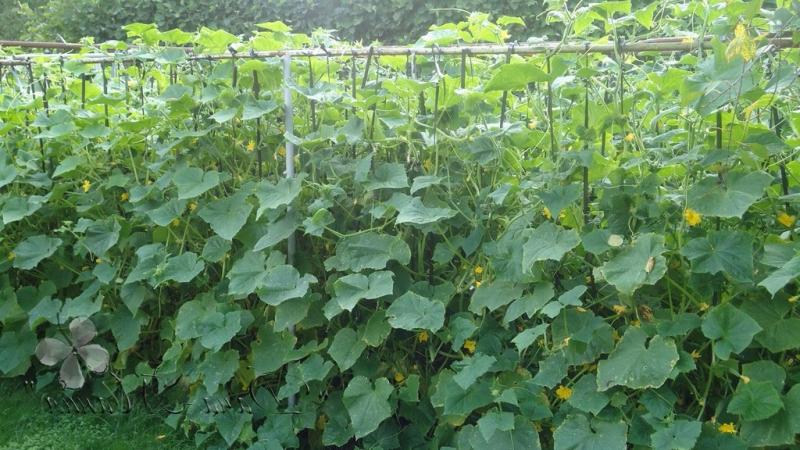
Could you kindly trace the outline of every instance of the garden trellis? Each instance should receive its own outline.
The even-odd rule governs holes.
[[[157,373],[158,385],[198,403],[251,393],[259,404],[214,415],[191,406],[169,418],[205,446],[313,446],[502,448],[645,447],[672,448],[792,445],[800,429],[799,370],[784,357],[800,348],[795,308],[800,261],[795,214],[800,178],[795,46],[779,27],[741,20],[743,5],[697,36],[622,40],[615,30],[650,22],[597,20],[610,28],[603,41],[507,43],[502,26],[481,18],[437,29],[415,46],[352,46],[290,32],[284,24],[270,23],[246,42],[220,31],[164,32],[139,24],[129,27],[132,48],[105,43],[76,54],[23,54],[0,57],[0,291],[8,300],[0,305],[0,374],[33,376],[46,390],[59,378],[69,387],[100,390],[105,364],[126,394],[149,389],[142,374]],[[71,359],[67,370],[54,372],[62,337],[106,349]],[[452,30],[468,30],[474,41],[452,46]],[[625,1],[606,4],[613,17]]]

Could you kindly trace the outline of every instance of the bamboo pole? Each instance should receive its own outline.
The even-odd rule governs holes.
[[[498,44],[480,44],[478,45],[438,47],[419,47],[395,46],[325,49],[320,48],[290,49],[270,51],[252,51],[248,53],[227,53],[187,56],[188,61],[202,61],[227,60],[235,58],[248,59],[261,59],[287,56],[292,57],[367,57],[371,52],[373,56],[446,55],[460,55],[465,49],[474,55],[503,55],[508,53],[512,45]],[[570,43],[547,42],[535,44],[521,44],[513,46],[513,54],[522,55],[573,53],[581,54],[590,53],[614,54],[616,45],[612,43]],[[627,53],[657,52],[661,53],[693,51],[699,48],[708,49],[712,47],[712,43],[709,39],[702,42],[689,38],[664,38],[622,43],[617,49]],[[151,53],[117,55],[89,54],[73,59],[67,58],[60,54],[25,55],[0,59],[0,65],[25,65],[38,58],[64,58],[69,61],[88,64],[96,64],[106,62],[130,60],[153,60],[155,56]],[[773,38],[768,40],[768,45],[774,49],[793,48],[799,47],[789,38]]]

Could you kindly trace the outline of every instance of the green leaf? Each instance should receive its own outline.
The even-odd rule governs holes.
[[[274,332],[271,326],[266,325],[261,327],[259,331],[257,340],[251,345],[251,359],[255,376],[259,376],[275,372],[285,364],[291,360],[290,354],[292,353],[296,342],[296,338],[288,332]]]
[[[553,433],[555,450],[625,450],[627,441],[627,425],[623,422],[608,422],[596,419],[590,424],[589,420],[583,415],[569,415]]]
[[[477,425],[483,439],[487,441],[491,440],[496,431],[511,431],[515,429],[514,414],[509,412],[494,411],[490,411],[478,420]]]
[[[194,252],[185,252],[179,256],[169,258],[166,265],[161,269],[157,269],[153,275],[151,284],[155,287],[167,281],[175,281],[181,283],[187,283],[193,280],[204,268],[204,264]]]
[[[599,362],[597,372],[597,385],[599,391],[605,391],[614,386],[624,386],[634,389],[658,388],[665,382],[678,361],[679,356],[674,342],[657,335],[650,339],[649,346],[646,346],[647,334],[639,328],[630,326],[607,359]]]
[[[461,368],[452,378],[462,389],[467,389],[471,387],[480,376],[488,372],[489,370],[496,361],[495,357],[478,353],[473,356],[467,358],[454,364],[453,368]]]
[[[261,301],[273,306],[276,306],[290,299],[303,297],[308,291],[310,284],[318,282],[315,276],[309,274],[301,275],[293,266],[287,265],[279,265],[268,270],[262,285],[257,289],[257,293]]]
[[[768,325],[763,331],[756,336],[756,341],[773,353],[779,353],[800,347],[800,318],[793,318],[781,319],[777,320]]]
[[[18,244],[14,250],[14,258],[13,267],[24,270],[30,270],[37,266],[42,260],[54,254],[57,249],[61,246],[63,240],[56,238],[52,238],[45,235],[37,235],[28,238]]]
[[[197,299],[184,303],[178,311],[175,323],[175,334],[178,339],[184,340],[197,339],[204,348],[217,352],[237,334],[240,328],[240,315],[238,311],[224,312],[222,306],[215,301],[213,295],[204,294]]]
[[[548,282],[536,284],[533,294],[526,295],[512,302],[507,309],[504,317],[503,322],[507,323],[517,319],[524,314],[530,319],[550,301],[555,294],[553,285]]]
[[[385,268],[388,261],[395,260],[399,263],[404,265],[409,263],[411,255],[410,250],[406,242],[396,236],[384,235],[372,231],[344,238],[336,245],[336,254],[324,261],[325,269],[329,271],[333,270],[359,272],[365,269],[381,270]]]
[[[358,274],[353,274],[342,277],[336,280],[333,285],[335,294],[334,299],[343,310],[351,311],[361,299],[375,299],[392,294],[393,290],[393,272],[387,271],[372,272],[369,276]]]
[[[718,358],[725,360],[729,358],[730,353],[740,354],[750,344],[754,336],[762,329],[754,319],[744,312],[738,309],[729,303],[726,303],[715,307],[704,316],[701,329],[706,337],[714,341],[714,351]]]
[[[484,92],[497,91],[501,91],[518,90],[526,88],[529,83],[542,82],[550,81],[550,77],[540,69],[538,65],[530,63],[509,63],[501,66],[487,83],[484,88]]]
[[[342,400],[348,412],[356,440],[364,437],[377,429],[380,423],[392,415],[392,409],[388,401],[389,396],[393,393],[393,388],[387,379],[382,377],[375,380],[374,385],[365,376],[357,376],[350,381],[343,394]]]
[[[302,174],[296,177],[282,179],[275,184],[272,184],[265,180],[260,182],[256,188],[255,194],[259,202],[259,207],[256,213],[256,219],[259,219],[263,213],[269,210],[273,210],[290,204],[300,193],[302,186],[302,182],[305,177]]]
[[[767,289],[773,296],[787,284],[800,276],[800,256],[795,256],[782,267],[774,271],[767,277],[758,284],[758,285]]]
[[[469,310],[476,314],[482,314],[483,308],[487,308],[491,312],[521,297],[523,290],[522,286],[516,284],[509,281],[500,280],[502,281],[486,282],[481,284],[474,292],[470,301]]]
[[[35,334],[26,328],[16,332],[8,330],[4,330],[0,339],[0,352],[3,356],[0,360],[0,372],[7,374],[14,372],[19,372],[19,368],[27,368],[31,357],[34,353],[37,343]]]
[[[33,195],[22,197],[12,197],[5,201],[2,208],[2,223],[9,224],[18,221],[35,213],[48,201],[51,195],[49,194],[43,196]]]
[[[584,412],[591,413],[597,416],[610,401],[608,394],[598,391],[596,377],[594,374],[589,373],[582,376],[572,387],[573,392],[567,401],[571,406]]]
[[[118,242],[121,229],[121,225],[115,219],[111,218],[103,221],[96,221],[87,227],[82,242],[90,252],[97,256],[103,256]]]
[[[747,383],[740,382],[728,405],[727,412],[738,415],[745,421],[754,421],[766,419],[776,414],[779,410],[783,409],[783,404],[778,392],[770,381],[751,381]]]
[[[357,332],[349,328],[342,328],[337,332],[329,349],[328,352],[339,367],[340,371],[343,372],[353,366],[366,348],[366,344],[358,339]]]
[[[750,447],[783,446],[789,446],[795,443],[797,434],[800,433],[800,385],[796,383],[782,399],[784,408],[770,418],[758,421],[745,421],[742,425],[740,432],[741,437]]]
[[[536,339],[545,334],[548,327],[548,324],[541,324],[532,328],[526,329],[515,336],[511,341],[516,346],[519,353],[520,353],[530,346]]]
[[[543,223],[529,234],[528,238],[522,247],[522,265],[524,271],[529,271],[534,263],[538,261],[550,260],[559,261],[568,252],[580,243],[580,238],[578,234],[575,230],[566,230],[548,221]]]
[[[428,207],[424,205],[421,199],[417,197],[414,197],[399,209],[399,213],[396,220],[396,224],[410,223],[420,225],[435,223],[445,219],[453,218],[456,214],[456,211],[449,208],[444,208]]]
[[[290,237],[299,225],[299,221],[297,217],[293,212],[289,211],[285,216],[272,223],[267,226],[267,231],[255,244],[253,248],[254,251],[259,251],[273,246]]]
[[[247,202],[247,195],[242,192],[227,198],[216,200],[201,208],[198,213],[199,217],[206,221],[219,236],[230,241],[239,231],[247,221],[249,215],[253,208],[251,204]]]
[[[0,188],[9,184],[14,181],[17,175],[17,169],[12,165],[8,165],[6,158],[4,153],[0,157]]]
[[[228,287],[228,294],[240,298],[244,297],[256,291],[257,288],[263,285],[263,282],[267,275],[265,257],[262,252],[257,252],[247,251],[240,259],[235,262],[226,276],[229,280]]]
[[[689,450],[693,449],[701,433],[702,428],[702,424],[696,421],[680,420],[676,420],[651,435],[651,442],[654,450],[669,450],[682,449]]]
[[[599,271],[606,280],[613,285],[623,294],[632,295],[636,290],[644,285],[652,285],[662,278],[666,271],[666,260],[662,255],[666,250],[664,246],[664,236],[648,233],[638,237],[631,245],[600,267]]]
[[[501,415],[502,418],[495,420],[493,419],[490,427],[496,427],[489,440],[485,436],[487,426],[481,427],[481,422],[478,423],[478,429],[479,433],[474,433],[469,441],[473,449],[484,449],[537,450],[541,450],[541,445],[539,440],[539,436],[533,423],[525,417],[518,415],[513,418],[512,424],[509,424],[506,418],[509,413],[496,413]]]
[[[560,185],[548,191],[538,193],[538,195],[550,212],[553,217],[558,217],[561,211],[581,198],[582,187],[578,184],[570,184],[565,186]]]
[[[752,281],[753,269],[752,244],[752,238],[750,234],[743,232],[725,230],[721,231],[711,232],[708,237],[692,239],[682,248],[681,253],[692,263],[692,271],[696,273],[707,273],[714,274],[722,272],[734,280],[741,282]]]
[[[197,368],[198,372],[202,377],[202,381],[208,394],[212,395],[216,393],[221,385],[228,382],[234,375],[239,366],[239,356],[237,351],[233,350],[225,350],[227,351],[211,352],[206,354],[206,358]]]
[[[426,329],[436,333],[444,324],[445,308],[441,302],[423,297],[413,292],[409,291],[392,302],[386,312],[389,323],[392,327],[401,329],[410,330]]]
[[[290,365],[286,375],[285,383],[280,389],[278,393],[278,399],[284,399],[289,397],[298,393],[302,387],[306,386],[313,381],[322,381],[330,371],[334,364],[329,361],[325,361],[319,354],[315,353],[301,363],[295,363]]]
[[[204,260],[208,262],[220,262],[231,249],[231,242],[218,236],[212,236],[206,240],[201,255]]]
[[[178,190],[178,199],[182,200],[194,198],[217,186],[220,181],[219,173],[215,171],[206,172],[199,168],[193,167],[183,167],[174,173],[171,180]]]
[[[772,176],[764,172],[758,171],[740,171],[730,171],[724,182],[720,183],[719,178],[715,176],[707,177],[695,184],[688,192],[688,207],[695,210],[705,216],[728,218],[740,218],[754,202],[761,198],[765,188],[772,182]]]
[[[374,171],[363,183],[364,187],[369,191],[380,189],[400,189],[408,187],[408,180],[404,165],[397,163],[382,163],[376,167]]]

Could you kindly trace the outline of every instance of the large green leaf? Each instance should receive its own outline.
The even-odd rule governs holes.
[[[474,292],[470,301],[469,310],[477,314],[482,314],[483,308],[487,308],[491,312],[522,297],[523,287],[509,281],[496,281],[494,282],[487,282],[480,285]]]
[[[178,193],[178,199],[190,199],[196,197],[217,186],[220,181],[219,173],[215,171],[206,172],[199,168],[193,167],[183,167],[175,172],[172,177],[172,183],[177,187]]]
[[[247,195],[241,192],[230,197],[213,201],[199,210],[198,215],[211,226],[212,229],[221,237],[227,240],[232,240],[233,238],[245,224],[253,207],[247,200]]]
[[[399,209],[399,213],[396,220],[396,224],[410,223],[420,225],[435,223],[452,217],[456,215],[456,211],[446,207],[442,208],[425,206],[420,198],[414,197]]]
[[[293,266],[287,265],[279,265],[268,270],[262,285],[257,289],[257,293],[261,301],[273,306],[276,306],[290,299],[303,297],[308,291],[310,284],[317,282],[317,278],[312,275],[308,274],[301,275]]]
[[[662,278],[666,271],[666,260],[662,255],[666,250],[664,246],[664,236],[648,233],[639,237],[627,248],[599,268],[600,272],[606,280],[617,288],[621,293],[630,295],[643,285],[652,285]]]
[[[413,292],[409,291],[392,302],[386,312],[390,325],[394,328],[409,330],[426,329],[436,333],[444,324],[445,308],[441,302],[435,300],[431,300]]]
[[[783,409],[783,403],[773,383],[766,381],[751,381],[747,383],[740,382],[728,405],[727,412],[738,415],[744,420],[749,421],[754,421],[766,419],[776,414],[779,410]]]
[[[259,219],[264,212],[282,207],[290,204],[300,193],[304,176],[301,174],[300,176],[282,179],[275,184],[270,183],[266,180],[259,183],[256,188],[255,194],[259,202],[259,207],[256,213],[256,218]]]
[[[688,207],[697,211],[702,215],[729,218],[740,218],[754,202],[761,198],[765,188],[772,182],[772,176],[764,172],[758,171],[730,171],[722,183],[718,177],[706,177],[694,185],[688,192]]]
[[[29,270],[35,267],[44,259],[52,255],[62,245],[62,240],[57,238],[52,238],[45,235],[37,235],[28,238],[18,244],[14,250],[14,259],[13,266],[18,269]]]
[[[742,282],[752,281],[753,270],[752,241],[750,234],[743,232],[725,230],[710,233],[708,237],[692,239],[682,248],[681,252],[692,264],[692,271],[698,273],[709,273],[713,274],[723,272],[734,280]]]
[[[773,296],[788,283],[797,278],[800,277],[800,256],[795,256],[781,267],[773,272],[758,284],[768,290]]]
[[[342,328],[337,332],[329,349],[328,352],[338,366],[340,371],[343,372],[353,366],[366,348],[366,344],[358,339],[357,332],[349,328]]]
[[[580,242],[580,238],[578,234],[575,230],[566,230],[548,221],[546,221],[531,232],[522,247],[522,262],[523,270],[529,271],[534,262],[538,261],[551,260],[559,261],[566,253],[576,247]]]
[[[531,63],[509,63],[502,66],[496,71],[484,87],[484,91],[496,91],[517,90],[526,88],[529,83],[542,82],[548,81],[550,78],[538,65]]]
[[[583,415],[572,415],[567,417],[555,431],[553,435],[555,450],[625,450],[627,441],[627,425],[623,422],[608,422],[597,419],[591,422]]]
[[[392,409],[388,400],[394,389],[386,378],[379,378],[373,383],[367,378],[363,376],[357,376],[351,380],[344,391],[342,400],[348,412],[356,439],[359,439],[376,430],[380,423],[392,415]]]
[[[597,372],[597,385],[599,391],[605,391],[614,386],[624,386],[634,389],[656,388],[661,386],[666,380],[678,361],[679,356],[674,342],[657,335],[650,339],[649,345],[645,345],[648,337],[642,329],[630,326],[608,358],[599,362]]]
[[[704,316],[701,328],[704,335],[714,342],[714,351],[719,358],[724,360],[729,358],[730,353],[739,354],[750,344],[754,336],[762,329],[754,319],[744,312],[738,309],[729,303],[726,303],[715,307]]]
[[[343,310],[352,311],[360,299],[375,299],[392,294],[393,290],[393,280],[394,274],[389,271],[379,271],[372,273],[368,276],[360,274],[352,274],[337,279],[333,286],[335,294],[334,299]]]
[[[384,235],[373,232],[368,232],[344,238],[337,245],[335,255],[325,260],[325,268],[329,271],[333,270],[359,272],[365,269],[381,270],[385,268],[388,261],[395,260],[401,264],[406,264],[410,261],[411,253],[407,244],[397,236]]]
[[[214,352],[218,351],[236,335],[240,328],[240,315],[238,311],[224,312],[221,304],[217,303],[212,294],[205,294],[196,299],[185,303],[179,308],[175,323],[175,333],[176,337],[183,340],[198,339],[202,346]]]
[[[85,233],[82,242],[94,255],[102,256],[118,242],[121,229],[121,226],[116,219],[111,218],[103,221],[95,221],[85,229]]]
[[[702,424],[696,421],[680,420],[676,420],[651,435],[652,446],[654,450],[669,450],[684,449],[689,450],[695,448],[695,444],[701,433]]]

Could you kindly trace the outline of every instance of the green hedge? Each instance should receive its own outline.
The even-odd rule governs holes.
[[[71,42],[86,36],[94,36],[98,41],[125,38],[122,25],[135,22],[156,23],[162,29],[179,28],[185,30],[195,30],[201,25],[228,30],[233,33],[247,33],[254,29],[254,24],[265,21],[282,20],[291,24],[297,31],[310,32],[319,27],[338,30],[338,35],[344,39],[369,41],[378,40],[389,43],[397,43],[418,37],[433,24],[463,20],[468,11],[480,10],[490,11],[497,16],[510,15],[523,17],[528,25],[525,36],[541,31],[543,20],[535,18],[544,8],[541,1],[495,1],[461,0],[453,1],[391,0],[368,0],[356,2],[345,2],[329,0],[277,0],[266,2],[239,0],[211,3],[198,0],[141,0],[134,5],[124,0],[57,0],[24,2],[21,7],[17,0],[0,0],[4,26],[0,33],[3,38],[31,38],[52,40],[61,37]]]

